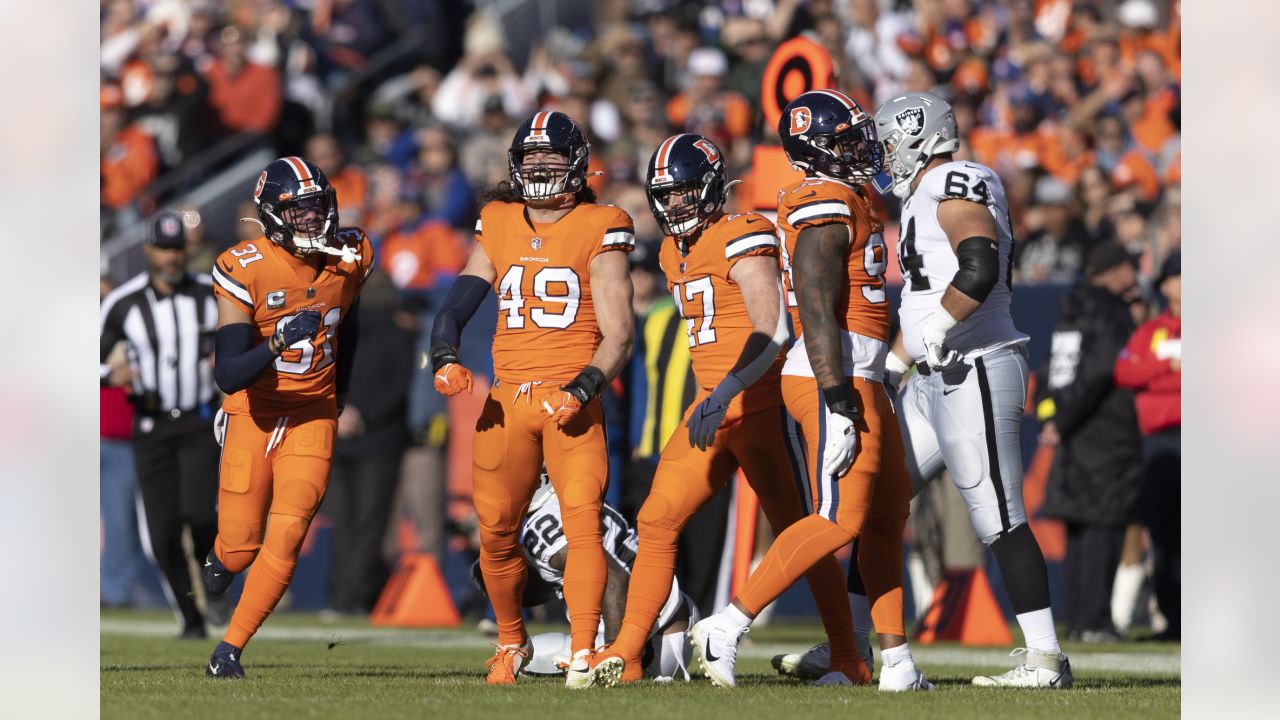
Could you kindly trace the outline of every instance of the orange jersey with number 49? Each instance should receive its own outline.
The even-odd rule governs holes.
[[[553,224],[534,224],[521,204],[496,201],[486,204],[476,225],[476,238],[496,271],[495,289],[500,303],[492,349],[495,376],[508,382],[568,382],[591,362],[602,336],[596,318],[591,289],[590,262],[602,252],[634,250],[633,222],[624,210],[608,204],[579,204]]]
[[[784,240],[781,260],[791,317],[797,336],[802,332],[793,280],[792,262],[801,230],[837,223],[848,228],[849,240],[842,260],[846,267],[842,287],[837,299],[837,315],[841,320],[842,329],[887,342],[889,325],[889,311],[883,275],[887,267],[887,252],[882,233],[884,228],[871,205],[858,189],[840,182],[816,178],[808,178],[781,190],[778,204],[778,219]]]
[[[313,266],[265,238],[240,243],[219,255],[212,271],[214,294],[228,299],[248,313],[260,339],[263,343],[299,312],[317,310],[323,321],[314,338],[297,342],[274,360],[253,385],[229,396],[222,405],[229,414],[273,417],[314,413],[336,415],[335,390],[338,331],[375,261],[371,244],[361,229],[351,227],[338,230],[339,243],[358,249],[359,259],[352,263],[328,254],[318,274]]]

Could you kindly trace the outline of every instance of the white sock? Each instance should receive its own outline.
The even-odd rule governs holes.
[[[909,644],[905,643],[899,646],[887,649],[882,649],[881,654],[883,665],[887,668],[893,667],[904,661],[913,664],[913,659],[910,650]]]
[[[749,628],[753,620],[731,603],[721,612],[721,615],[731,623],[735,628],[741,632]]]
[[[869,637],[873,624],[869,600],[866,595],[850,593],[850,600],[855,640],[859,652],[864,654],[869,646]]]
[[[1054,625],[1051,608],[1042,609],[1017,615],[1016,617],[1024,635],[1026,646],[1031,649],[1051,653],[1061,653]]]
[[[1112,620],[1118,632],[1125,633],[1130,628],[1145,578],[1145,568],[1141,563],[1129,565],[1119,565],[1114,580],[1111,604]]]
[[[588,649],[577,650],[573,655],[572,660],[575,661],[580,658],[586,656],[592,651]]]

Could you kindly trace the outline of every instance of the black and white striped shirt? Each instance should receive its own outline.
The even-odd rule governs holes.
[[[130,394],[139,412],[145,414],[186,413],[196,411],[214,398],[216,389],[212,376],[213,337],[217,321],[217,303],[213,293],[210,276],[189,274],[169,295],[161,294],[145,271],[106,295],[101,305],[100,344],[101,381],[105,383],[111,371],[105,360],[122,339],[134,377]]]

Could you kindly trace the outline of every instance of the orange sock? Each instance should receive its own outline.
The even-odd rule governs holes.
[[[571,647],[573,652],[595,648],[607,575],[606,562],[602,546],[599,502],[569,509],[563,497],[560,502],[564,531],[569,545],[563,584],[563,596],[569,612],[571,629]]]
[[[853,624],[845,590],[844,575],[832,553],[851,542],[853,538],[845,529],[818,515],[810,515],[791,525],[777,537],[761,563],[752,573],[736,599],[750,615],[757,615],[802,576],[806,577],[829,639],[833,665],[838,661],[851,661],[857,654],[852,632]]]
[[[639,658],[653,626],[670,593],[676,563],[678,531],[673,531],[650,524],[640,523],[638,550],[631,574],[623,623],[612,649],[624,658]]]
[[[904,602],[902,569],[903,535],[905,518],[880,518],[869,518],[865,524],[859,545],[858,568],[870,603],[873,622],[877,634],[904,635]]]
[[[296,557],[309,524],[307,519],[291,516],[272,514],[270,519],[264,545],[249,570],[240,600],[236,607],[223,641],[243,649],[278,603],[287,589],[296,566]]]
[[[517,540],[516,531],[502,532],[487,530],[482,526],[480,530],[481,540],[479,564],[484,580],[486,592],[493,608],[498,627],[498,643],[505,645],[518,645],[525,641],[526,635],[523,623],[522,597],[527,576],[527,571],[522,548]]]

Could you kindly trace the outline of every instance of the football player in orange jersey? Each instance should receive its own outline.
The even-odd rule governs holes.
[[[242,678],[241,652],[288,588],[305,535],[327,487],[337,417],[341,412],[357,342],[357,295],[374,262],[369,241],[359,228],[339,228],[336,195],[319,168],[296,156],[270,162],[258,179],[253,198],[265,237],[236,245],[219,256],[212,271],[219,310],[213,376],[226,395],[218,507],[219,534],[202,570],[205,590],[212,595],[224,594],[236,573],[249,569],[242,595],[223,640],[217,646],[205,671],[218,678]]]
[[[473,444],[473,492],[481,543],[479,563],[499,627],[498,647],[488,663],[488,684],[512,684],[532,651],[523,623],[521,597],[528,572],[517,532],[536,488],[544,460],[560,502],[568,555],[563,591],[570,615],[573,657],[566,676],[567,688],[588,687],[595,662],[594,646],[607,576],[599,516],[607,477],[606,441],[598,392],[627,363],[633,343],[632,290],[626,253],[634,248],[633,220],[618,207],[596,204],[594,192],[585,185],[590,148],[579,126],[563,112],[534,113],[517,131],[509,151],[510,186],[493,193],[476,226],[477,245],[433,325],[431,357],[436,389],[447,397],[472,388],[472,375],[459,361],[460,332],[491,289],[496,289],[500,305],[492,350],[495,382],[477,424]]]
[[[782,532],[729,607],[694,626],[692,633],[712,679],[732,683],[736,642],[753,618],[813,565],[860,536],[859,565],[872,602],[871,610],[885,662],[880,681],[881,690],[928,689],[932,686],[914,666],[903,630],[902,539],[912,489],[899,428],[882,382],[889,329],[888,308],[883,276],[887,260],[881,225],[860,187],[879,173],[883,159],[872,118],[841,92],[818,90],[801,94],[784,109],[778,128],[788,160],[807,177],[780,192],[778,214],[784,237],[783,264],[787,274],[788,302],[799,338],[789,351],[782,373],[782,393],[788,411],[801,424],[808,451],[815,512]]]
[[[649,162],[646,188],[654,215],[666,235],[658,258],[687,327],[694,375],[701,390],[685,417],[688,435],[674,434],[664,447],[649,495],[638,514],[639,547],[632,573],[622,630],[596,667],[601,684],[636,681],[642,677],[641,653],[650,628],[669,593],[676,564],[677,537],[689,518],[741,468],[758,497],[773,530],[780,533],[806,513],[800,487],[804,484],[803,455],[792,443],[791,421],[781,403],[779,350],[791,339],[783,304],[776,229],[768,219],[755,213],[727,215],[722,212],[727,187],[722,152],[710,141],[700,135],[682,134],[664,140]],[[839,564],[830,554],[807,574],[836,656],[833,661],[838,669],[867,681],[869,673],[855,649],[852,623]]]

